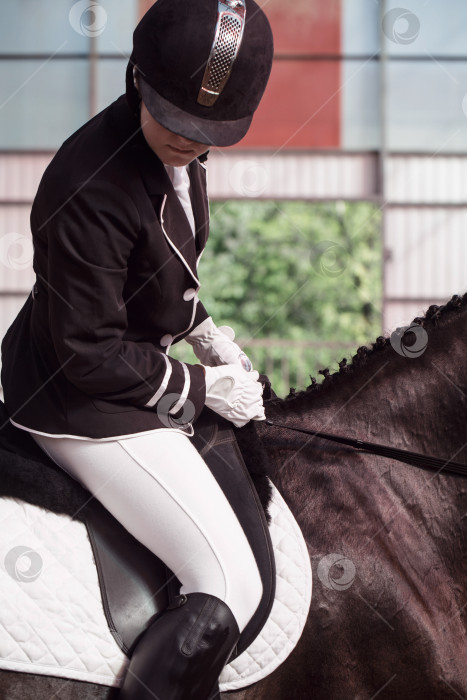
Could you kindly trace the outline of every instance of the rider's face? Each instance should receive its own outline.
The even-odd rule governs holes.
[[[164,127],[151,116],[144,103],[145,102],[141,102],[141,125],[144,137],[149,146],[164,164],[174,166],[181,166],[186,165],[205,152],[209,149],[208,145],[193,141],[172,132]]]

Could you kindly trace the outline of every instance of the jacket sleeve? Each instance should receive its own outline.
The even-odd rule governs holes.
[[[123,340],[127,326],[127,313],[122,294],[127,275],[128,262],[138,237],[140,222],[137,209],[130,197],[121,189],[107,182],[94,180],[69,197],[65,205],[48,222],[49,323],[55,350],[67,379],[83,392],[103,400],[123,402],[156,410],[164,398],[164,412],[175,413],[185,410],[196,418],[205,402],[205,387],[204,372],[201,366],[182,363],[167,356],[151,343]]]

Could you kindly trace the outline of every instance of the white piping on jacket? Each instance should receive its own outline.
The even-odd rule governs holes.
[[[184,371],[184,387],[179,399],[175,405],[168,411],[172,415],[176,414],[184,405],[187,399],[191,383],[189,371],[185,363],[181,363]]]
[[[166,369],[164,377],[157,391],[149,401],[145,405],[145,407],[151,407],[155,405],[165,392],[167,388],[173,369],[170,361],[164,353],[161,353],[166,363]]]

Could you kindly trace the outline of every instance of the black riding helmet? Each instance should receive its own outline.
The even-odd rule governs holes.
[[[144,102],[150,114],[167,129],[197,142],[226,147],[238,142],[246,133],[263,94],[271,71],[273,54],[273,40],[270,25],[264,13],[253,0],[157,0],[140,21],[133,34],[133,49],[127,69],[126,80],[127,100],[134,111],[138,109],[140,99],[134,83],[134,67],[137,66],[139,88]]]

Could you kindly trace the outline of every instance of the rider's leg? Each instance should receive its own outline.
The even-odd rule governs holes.
[[[242,528],[230,504],[204,461],[185,435],[172,430],[162,430],[146,435],[106,442],[66,438],[56,438],[30,433],[54,461],[89,490],[131,534],[159,557],[176,575],[182,583],[181,593],[201,591],[214,595],[225,601],[232,610],[242,631],[258,606],[262,592],[262,586],[256,562]]]
[[[168,611],[155,621],[137,647],[129,669],[133,678],[127,675],[122,696],[144,698],[143,688],[132,688],[139,676],[150,689],[148,698],[158,694],[165,698],[202,698],[207,696],[238,637],[257,608],[262,594],[262,586],[257,566],[243,530],[227,499],[205,463],[186,436],[175,431],[161,431],[115,441],[96,441],[31,435],[52,459],[87,488],[134,536],[166,563],[182,583],[181,593],[187,594],[187,602],[179,608]],[[171,647],[180,633],[197,641],[192,656],[179,648],[178,658]],[[172,678],[160,676],[162,667],[155,657],[162,658],[167,652],[173,660]],[[151,671],[158,669],[158,679],[148,677],[148,660],[153,652]],[[182,687],[177,688],[176,677],[185,678]],[[131,688],[125,695],[125,684]],[[206,657],[204,665],[199,655]]]

